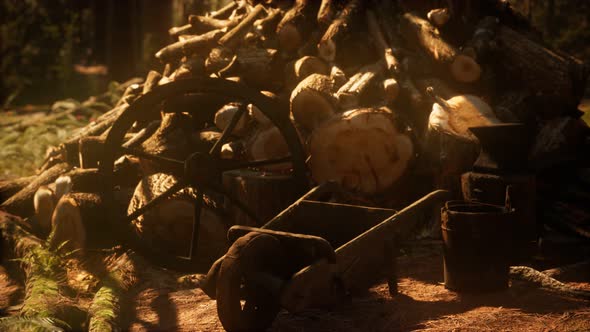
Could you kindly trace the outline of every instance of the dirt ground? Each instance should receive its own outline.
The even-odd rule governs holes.
[[[330,311],[310,310],[297,315],[282,311],[277,318],[271,330],[292,332],[315,331],[468,331],[590,331],[590,307],[588,302],[559,296],[533,287],[520,281],[512,283],[510,288],[501,292],[485,294],[458,294],[444,288],[442,258],[436,248],[399,257],[399,294],[391,298],[386,282],[378,284],[362,295],[354,297]],[[199,289],[173,289],[166,281],[152,280],[136,290],[125,311],[126,327],[131,331],[224,331],[217,317],[215,301],[211,300]],[[23,292],[22,288],[8,276],[5,270],[0,268],[0,309],[9,314],[18,310],[18,302]],[[590,290],[590,270],[588,273],[571,276],[563,276],[562,280],[578,287]]]

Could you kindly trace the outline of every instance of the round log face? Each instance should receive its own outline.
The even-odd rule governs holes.
[[[357,109],[336,115],[314,131],[311,140],[311,167],[313,179],[317,182],[332,181],[339,182],[348,189],[368,194],[381,192],[391,187],[394,183],[404,172],[413,154],[413,145],[409,137],[399,132],[394,123],[391,112],[383,109]]]

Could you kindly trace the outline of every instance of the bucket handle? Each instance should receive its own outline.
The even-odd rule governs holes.
[[[505,197],[505,207],[508,212],[513,211],[512,204],[513,189],[512,185],[508,185],[506,186]]]

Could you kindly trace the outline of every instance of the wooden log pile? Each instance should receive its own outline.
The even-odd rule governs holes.
[[[113,124],[137,98],[167,83],[195,77],[209,77],[239,82],[288,107],[270,111],[289,117],[305,150],[310,182],[337,181],[352,193],[356,200],[383,206],[402,206],[433,187],[452,189],[458,185],[460,174],[471,169],[479,150],[477,141],[467,128],[506,122],[524,122],[532,127],[535,143],[529,159],[542,171],[561,163],[578,163],[577,152],[588,145],[589,131],[577,110],[589,72],[587,65],[569,55],[548,48],[530,25],[503,1],[496,0],[466,1],[252,0],[235,1],[215,12],[187,17],[187,24],[169,29],[175,41],[154,54],[162,66],[151,70],[143,83],[130,85],[117,105],[52,151],[36,176],[0,182],[1,210],[30,218],[36,234],[52,238],[54,247],[67,239],[70,249],[84,249],[100,237],[107,242],[115,240],[106,232],[98,231],[106,225],[114,229],[127,227],[110,220],[102,220],[95,215],[104,207],[101,175],[97,171],[106,138]],[[165,174],[147,154],[183,160],[196,151],[206,152],[219,147],[219,157],[239,162],[280,159],[291,153],[281,131],[255,106],[222,94],[196,94],[179,95],[161,104],[154,116],[139,119],[125,136],[120,159],[115,162],[115,204],[109,204],[110,216],[132,214],[178,181],[174,175]],[[191,239],[192,199],[203,194],[179,191],[162,204],[130,223],[150,244],[178,254]],[[294,199],[286,186],[279,186],[266,179],[282,181],[293,165],[288,162],[225,175],[226,190],[248,200],[250,208],[269,218]],[[210,221],[202,223],[203,233],[223,239],[225,230],[233,223],[214,196],[205,196],[212,211],[200,212]],[[228,126],[235,126],[227,143],[220,147],[215,144]],[[247,198],[246,186],[254,193],[273,193],[259,199]],[[54,181],[67,176],[67,191]],[[223,246],[211,244],[211,252],[223,252]],[[260,202],[267,198],[281,203]]]

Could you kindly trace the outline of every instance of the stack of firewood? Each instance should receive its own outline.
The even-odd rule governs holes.
[[[169,29],[176,41],[155,53],[163,68],[149,72],[144,83],[130,86],[117,106],[50,153],[38,176],[0,184],[0,194],[14,194],[2,203],[2,209],[24,216],[36,214],[40,235],[57,229],[61,218],[71,224],[88,224],[96,215],[102,205],[97,185],[101,180],[96,169],[102,144],[113,124],[135,99],[166,83],[193,77],[211,77],[243,83],[284,104],[305,151],[311,182],[337,181],[350,191],[354,200],[391,206],[396,198],[411,200],[414,193],[431,187],[458,188],[460,174],[470,169],[478,153],[478,142],[468,128],[506,122],[521,122],[530,125],[535,142],[529,158],[533,168],[543,170],[565,162],[574,162],[581,147],[587,145],[588,131],[577,108],[584,90],[589,68],[575,58],[546,47],[536,31],[503,0],[362,1],[358,0],[252,0],[234,1],[217,11],[204,15],[191,15],[186,25]],[[192,94],[161,104],[161,117],[143,118],[127,135],[124,147],[182,160],[196,150],[209,151],[236,114],[240,115],[229,142],[220,147],[220,158],[250,161],[282,158],[291,153],[280,130],[254,105],[216,95]],[[187,252],[179,238],[190,237],[194,192],[180,191],[133,222],[137,232],[146,236],[150,244],[166,242],[171,253]],[[266,220],[296,197],[286,191],[288,180],[282,177],[292,166],[287,162],[229,176],[223,181]],[[121,214],[134,212],[159,193],[171,187],[177,179],[159,172],[157,164],[138,155],[122,157],[115,165]],[[219,205],[208,215],[204,234],[223,234],[229,225],[249,221],[226,221]],[[67,174],[68,190],[90,194],[59,192],[54,180]],[[237,193],[258,179],[273,179],[254,191]],[[53,236],[58,242],[82,232],[82,226],[70,227],[72,234]],[[84,247],[84,238],[78,234],[79,241],[70,241],[74,247]],[[68,218],[58,216],[65,211],[70,211]]]

